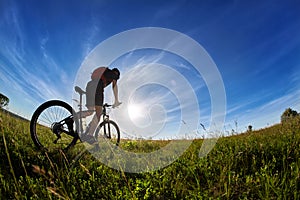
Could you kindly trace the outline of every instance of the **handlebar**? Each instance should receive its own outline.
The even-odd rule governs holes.
[[[103,105],[103,108],[113,107],[114,106],[106,103]]]
[[[115,105],[113,103],[113,105],[105,103],[103,106],[103,108],[107,108],[110,107],[115,108],[122,104],[120,101],[119,104]]]

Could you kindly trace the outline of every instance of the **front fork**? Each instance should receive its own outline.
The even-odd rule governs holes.
[[[109,139],[111,138],[111,132],[110,127],[109,116],[108,115],[104,115],[103,117],[103,121],[108,122],[104,124],[104,136]],[[108,127],[106,127],[107,124]]]

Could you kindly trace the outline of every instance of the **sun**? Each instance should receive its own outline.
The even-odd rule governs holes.
[[[128,114],[131,120],[135,120],[139,118],[143,117],[143,109],[141,105],[135,104],[129,104],[128,107]]]

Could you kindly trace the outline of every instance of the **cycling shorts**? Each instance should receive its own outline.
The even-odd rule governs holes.
[[[97,106],[101,106],[103,105],[104,95],[104,85],[102,81],[103,80],[95,79],[88,82],[86,88],[86,106],[89,107]]]

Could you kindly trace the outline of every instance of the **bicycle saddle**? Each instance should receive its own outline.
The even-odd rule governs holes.
[[[81,95],[84,94],[85,94],[87,93],[78,86],[75,86],[75,91]]]

